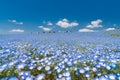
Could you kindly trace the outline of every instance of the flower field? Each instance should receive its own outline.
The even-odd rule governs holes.
[[[109,33],[80,33],[44,33],[46,34],[40,33],[42,34],[18,34],[0,35],[0,80],[120,80],[120,37],[116,36],[110,36]]]

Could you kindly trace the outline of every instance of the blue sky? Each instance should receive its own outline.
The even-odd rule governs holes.
[[[105,30],[109,28],[111,29],[109,30],[114,30],[113,28],[117,26],[118,28],[120,24],[120,4],[119,6],[120,1],[118,0],[0,0],[0,33],[10,33],[15,32],[13,33],[22,32],[36,32],[46,30],[44,31],[48,31],[55,30],[53,31],[60,30],[64,30],[81,31],[81,28],[83,32],[92,32],[100,30]]]

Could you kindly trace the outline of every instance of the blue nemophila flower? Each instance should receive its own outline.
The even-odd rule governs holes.
[[[118,68],[118,64],[111,64],[111,67],[114,69]]]
[[[96,65],[97,68],[101,68],[101,65],[99,64]]]
[[[72,80],[71,76],[67,77],[66,78],[65,80]]]
[[[56,70],[60,67],[57,66],[56,65],[54,69]]]
[[[93,72],[96,72],[98,70],[96,69],[98,68],[94,67],[92,68]]]
[[[109,74],[108,76],[110,80],[116,80],[116,75],[114,74]]]
[[[103,75],[99,72],[96,74],[99,76]]]
[[[117,63],[117,60],[114,59],[110,61],[113,63]]]
[[[66,62],[68,62],[68,59],[66,58],[63,60]]]
[[[45,63],[49,63],[49,61],[47,60],[45,60]]]
[[[113,68],[110,66],[106,66],[107,71],[108,70],[111,70]]]
[[[46,66],[45,69],[47,71],[51,70],[50,69],[50,66]]]
[[[61,80],[66,80],[66,78],[64,77],[62,77]]]
[[[59,67],[57,70],[57,73],[60,73],[62,71]]]
[[[1,66],[0,67],[0,72],[2,72],[5,68]]]
[[[24,74],[26,76],[30,76],[31,75],[29,71],[25,71]]]
[[[59,65],[60,68],[62,65],[62,63],[57,64]]]
[[[118,76],[117,79],[120,80],[120,76]]]
[[[76,60],[72,63],[76,64],[77,62],[77,60]]]
[[[26,78],[27,77],[23,75],[19,78],[22,80],[25,80]]]
[[[10,53],[16,53],[16,50],[10,50]]]
[[[41,74],[37,75],[38,76],[34,79],[37,80],[44,80],[45,76],[45,74]]]
[[[74,67],[74,70],[77,71],[79,69],[76,67]]]
[[[99,80],[110,80],[104,76],[100,76],[102,77],[99,77]]]
[[[63,73],[63,76],[68,77],[70,76],[70,72],[67,72]]]
[[[109,74],[102,75],[105,76],[103,77],[109,78],[108,75]]]
[[[42,69],[42,66],[38,66],[37,69],[40,70]]]
[[[18,75],[21,76],[26,77],[27,76],[31,76],[30,72],[28,71],[21,71],[23,72],[19,72]]]
[[[27,65],[25,63],[21,63],[17,65],[16,68],[21,69],[22,69]]]
[[[64,69],[67,71],[69,71],[69,68],[67,67]]]
[[[0,54],[2,54],[4,51],[5,50],[0,50]]]
[[[120,80],[120,73],[117,73],[116,75]]]
[[[72,62],[68,62],[68,64],[67,62],[68,66],[72,66],[73,65]]]
[[[64,76],[62,74],[58,74],[58,78],[62,78]]]
[[[25,80],[34,80],[33,77],[34,76],[28,76],[28,78],[27,76]]]
[[[63,70],[66,66],[65,65],[61,65],[61,67]]]
[[[89,65],[88,67],[87,65],[85,68],[84,66],[85,71],[89,71],[90,69]]]
[[[20,76],[24,75],[24,72],[19,72],[18,75]]]
[[[88,78],[90,77],[90,73],[84,73],[84,76]]]
[[[99,65],[103,67],[104,67],[104,62],[99,62]]]
[[[35,65],[30,65],[28,68],[31,70],[35,68]]]
[[[83,74],[85,73],[85,70],[81,68],[80,70],[79,68],[79,72]]]
[[[4,69],[8,67],[8,66],[9,65],[5,64],[3,65],[2,66],[3,70]],[[13,65],[12,64],[12,66],[13,66]]]
[[[25,63],[26,62],[28,58],[23,58],[22,57],[21,62]]]
[[[51,63],[50,61],[46,64],[50,66],[52,63],[52,61]]]

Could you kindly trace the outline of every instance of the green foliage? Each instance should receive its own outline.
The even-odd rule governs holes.
[[[120,37],[120,34],[110,34],[110,36],[116,37]]]

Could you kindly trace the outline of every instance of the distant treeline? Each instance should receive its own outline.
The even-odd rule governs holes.
[[[110,36],[120,37],[120,34],[110,34]]]
[[[115,29],[120,30],[120,28],[116,27]]]
[[[31,32],[31,34],[38,33],[36,34],[45,33],[69,33],[73,31],[67,31],[69,30],[65,31],[48,31],[36,32]]]

